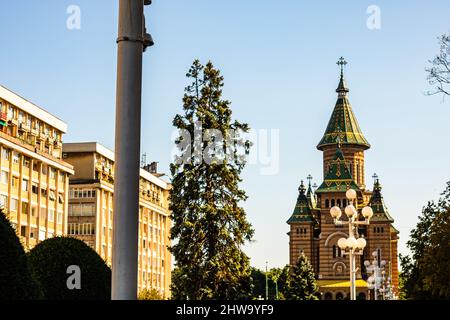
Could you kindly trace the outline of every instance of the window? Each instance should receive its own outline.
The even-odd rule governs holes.
[[[47,189],[43,188],[41,188],[41,196],[46,197],[47,197],[48,191],[47,193]]]
[[[6,195],[0,195],[0,208],[6,208],[8,203],[8,196]]]
[[[31,206],[31,215],[32,217],[36,217],[37,213],[37,207],[33,206],[32,208]]]
[[[42,207],[40,209],[40,220],[44,221],[46,220],[47,210],[46,208]]]
[[[24,113],[21,111],[19,111],[19,114],[18,119],[19,123],[22,123],[24,120]]]
[[[56,179],[56,174],[57,172],[55,168],[51,167],[50,170],[50,178],[52,179]]]
[[[53,222],[54,220],[54,211],[53,209],[49,209],[48,212],[48,220],[49,222]]]
[[[75,189],[70,189],[69,193],[69,197],[72,199],[81,198],[95,198],[96,194],[96,191],[92,189],[81,189],[73,188]]]
[[[30,166],[30,158],[26,157],[23,157],[23,165],[27,168],[31,167]]]
[[[329,208],[329,203],[330,205],[329,199],[326,199],[325,202],[325,207],[328,208]]]
[[[14,116],[14,110],[13,106],[9,105],[8,107],[7,114],[8,119],[12,119]]]
[[[20,234],[22,237],[26,237],[27,230],[26,226],[21,226],[21,229]]]
[[[17,152],[13,152],[13,163],[15,164],[19,164],[20,162],[20,157],[18,153]]]
[[[28,210],[29,206],[27,202],[23,202],[21,203],[22,207],[22,212],[20,213],[24,214],[28,214]]]
[[[30,228],[30,238],[35,239],[36,239],[36,238],[38,235],[37,229],[35,228]]]
[[[82,203],[84,204],[78,203],[80,204],[69,204],[69,216],[94,216],[95,214],[95,204],[93,203]]]
[[[9,172],[5,171],[2,170],[0,176],[0,183],[7,185],[8,185],[9,181]]]
[[[16,199],[12,198],[11,201],[11,208],[10,210],[14,212],[17,212],[18,208],[18,199]]]
[[[26,193],[29,189],[29,181],[27,179],[23,179],[22,182],[22,191],[26,191]]]
[[[58,224],[62,224],[63,216],[62,212],[58,212],[57,215],[57,222]]]
[[[335,199],[332,199],[331,202],[331,207],[334,207],[335,205]]]
[[[63,173],[62,172],[59,176],[59,182],[64,183],[65,179],[65,174]]]
[[[34,194],[38,194],[39,188],[38,183],[33,182],[32,185],[32,191]]]
[[[43,175],[47,175],[47,172],[48,168],[46,164],[43,164],[42,167],[42,173]]]
[[[9,149],[2,148],[2,158],[5,160],[9,161],[10,157],[10,153]]]
[[[64,204],[64,198],[62,194],[60,192],[58,195],[58,200],[59,204]]]
[[[55,201],[56,200],[55,193],[53,190],[50,190],[49,193],[49,198],[51,201]]]

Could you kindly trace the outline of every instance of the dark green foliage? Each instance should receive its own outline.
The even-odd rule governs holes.
[[[26,255],[19,239],[9,221],[2,210],[0,210],[0,300],[20,300],[39,299],[41,296],[38,283],[32,278],[28,265]]]
[[[296,265],[292,266],[291,269],[288,280],[288,286],[286,294],[286,299],[291,300],[318,300],[318,289],[313,269],[309,261],[306,256],[302,253],[300,255]]]
[[[93,299],[100,300],[110,299],[111,285],[111,270],[97,253],[82,241],[77,239],[66,237],[56,237],[41,242],[28,253],[28,256],[32,272],[35,277],[41,284],[44,295],[46,299],[57,300],[89,300]],[[79,266],[81,273],[81,289],[68,290],[67,280],[73,273],[67,273],[68,266]]]
[[[411,231],[410,238],[407,244],[412,253],[411,257],[407,256],[400,256],[400,260],[402,268],[401,279],[401,283],[402,297],[409,299],[450,299],[450,192],[450,182],[448,182],[446,189],[438,203],[430,202],[424,209],[415,228]]]
[[[278,288],[278,300],[285,300],[286,291],[288,287],[289,270],[289,266],[287,265],[283,268],[273,268],[268,271],[268,296],[269,300],[276,300],[277,286]],[[251,276],[252,278],[252,292],[251,299],[257,299],[260,297],[265,299],[266,295],[266,273],[261,270],[256,268],[252,268]]]
[[[240,204],[248,197],[238,185],[241,181],[240,174],[246,162],[234,152],[234,156],[224,159],[223,155],[227,153],[225,146],[214,150],[209,149],[208,155],[212,158],[211,162],[196,158],[196,152],[200,148],[200,152],[207,150],[208,143],[204,141],[195,141],[195,122],[202,121],[203,130],[212,129],[219,130],[225,140],[231,137],[230,130],[235,130],[236,134],[232,140],[235,146],[248,151],[249,142],[242,139],[241,134],[249,130],[248,125],[233,121],[229,101],[222,99],[223,78],[210,62],[204,67],[196,60],[186,76],[193,82],[186,90],[183,100],[183,114],[174,116],[173,125],[178,129],[182,129],[190,134],[191,140],[171,165],[172,187],[170,198],[173,226],[171,230],[171,238],[175,244],[170,248],[176,261],[177,271],[172,281],[172,296],[177,299],[242,299],[249,296],[251,285],[249,259],[242,250],[242,246],[253,237],[253,231]],[[187,143],[182,137],[176,141]]]

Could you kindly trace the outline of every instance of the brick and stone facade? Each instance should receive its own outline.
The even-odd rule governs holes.
[[[364,264],[364,260],[373,260],[372,253],[377,252],[379,256],[378,261],[386,261],[385,271],[389,275],[395,293],[398,288],[398,265],[397,250],[398,232],[393,225],[394,221],[390,215],[384,203],[379,180],[376,178],[372,190],[367,190],[365,182],[365,152],[370,146],[360,129],[347,97],[348,90],[341,70],[341,76],[338,88],[338,98],[330,120],[324,135],[317,148],[323,152],[323,165],[324,179],[322,184],[314,192],[310,178],[308,189],[302,182],[299,188],[299,194],[294,211],[287,223],[290,225],[289,238],[289,250],[290,264],[294,266],[301,251],[309,258],[316,274],[323,299],[344,299],[349,297],[349,261],[348,256],[343,256],[341,250],[337,245],[337,241],[343,237],[348,237],[348,226],[335,226],[329,210],[334,206],[340,207],[343,212],[348,203],[345,194],[348,189],[352,188],[357,192],[356,207],[360,214],[362,207],[371,206],[374,213],[369,225],[360,226],[357,231],[358,235],[366,237],[367,245],[362,256],[357,256],[356,265],[358,269],[357,276],[357,297],[367,299],[369,295],[366,280],[368,276]],[[346,219],[345,213],[341,219]]]

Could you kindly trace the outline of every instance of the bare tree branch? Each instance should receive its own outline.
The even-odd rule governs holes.
[[[443,34],[439,39],[440,47],[440,51],[438,55],[433,59],[428,61],[431,65],[431,67],[425,69],[428,74],[427,79],[430,85],[434,86],[433,90],[427,92],[427,95],[443,94],[445,96],[450,96],[450,35]]]

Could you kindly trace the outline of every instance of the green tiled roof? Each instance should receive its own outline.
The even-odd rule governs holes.
[[[370,145],[364,136],[360,128],[349,101],[347,97],[348,88],[347,87],[343,75],[341,75],[339,85],[336,91],[340,94],[339,95],[334,109],[323,137],[316,148],[322,151],[324,146],[336,144],[338,139],[340,140],[341,144],[350,144],[363,146],[366,149],[370,148]]]
[[[335,154],[334,160],[332,160],[329,170],[326,174],[323,182],[316,191],[316,193],[331,192],[344,192],[350,188],[360,192],[360,189],[354,181],[350,171],[345,162],[344,156],[339,146],[339,144]]]
[[[314,218],[312,214],[312,209],[310,205],[307,197],[305,193],[306,190],[302,180],[299,189],[299,194],[297,200],[296,205],[292,214],[287,223],[304,222],[313,222]]]
[[[372,218],[371,217],[371,221],[377,221],[382,222],[386,221],[390,222],[394,222],[393,218],[390,215],[385,205],[383,197],[381,191],[382,188],[380,183],[378,179],[377,179],[374,185],[374,189],[369,203],[372,209],[374,214]]]

